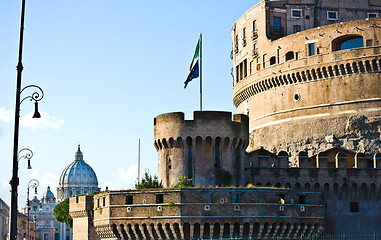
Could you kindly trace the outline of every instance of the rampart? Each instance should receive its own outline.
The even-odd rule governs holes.
[[[243,171],[245,151],[248,145],[248,116],[241,114],[237,114],[232,117],[231,112],[205,111],[194,111],[194,120],[184,120],[184,113],[180,112],[163,114],[156,117],[154,121],[154,134],[155,146],[158,152],[159,158],[158,165],[159,179],[162,180],[165,187],[169,187],[178,182],[178,177],[186,177],[194,179],[194,185],[205,186],[218,186],[225,185],[244,186],[244,169]]]
[[[323,221],[323,210],[321,193],[313,191],[295,191],[287,189],[265,188],[193,188],[189,189],[136,190],[116,191],[94,195],[94,228],[101,239],[182,239],[237,238],[242,239],[255,238],[286,237],[291,238],[302,235],[306,237],[320,234],[324,230]]]
[[[355,153],[342,149],[334,148],[329,150],[321,152],[315,156],[308,157],[305,151],[300,153],[297,160],[299,167],[288,167],[289,158],[287,153],[282,152],[277,156],[263,149],[258,150],[253,152],[246,162],[246,183],[251,183],[256,186],[274,187],[284,187],[290,189],[311,191],[310,190],[322,192],[325,210],[325,233],[381,233],[379,226],[381,223],[381,208],[379,204],[381,197],[381,154],[377,153],[372,157],[367,157],[361,153]]]

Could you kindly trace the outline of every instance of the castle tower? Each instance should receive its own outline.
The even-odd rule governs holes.
[[[157,116],[154,120],[154,143],[158,153],[158,172],[159,178],[163,183],[164,187],[169,187],[178,182],[178,177],[185,177],[192,178],[195,185],[204,186],[245,186],[244,167],[245,150],[248,145],[248,116],[241,114],[236,114],[232,117],[230,112],[208,111],[194,111],[194,120],[184,120],[184,113],[180,112],[168,113]]]
[[[250,119],[250,145],[247,152],[252,152],[262,146],[276,154],[282,151],[290,152],[291,165],[298,166],[297,157],[300,152],[306,152],[309,157],[315,155],[320,151],[335,147],[341,147],[351,151],[364,153],[369,157],[374,156],[380,147],[381,105],[381,63],[380,46],[381,31],[374,30],[381,25],[381,17],[376,17],[381,11],[381,6],[370,6],[367,1],[360,1],[355,5],[363,7],[350,13],[344,7],[335,10],[330,1],[321,1],[325,7],[315,6],[314,11],[307,0],[299,1],[297,5],[291,0],[281,1],[262,1],[244,14],[233,26],[232,32],[233,44],[233,101],[239,113],[247,114]],[[352,2],[343,0],[342,6],[351,6]]]

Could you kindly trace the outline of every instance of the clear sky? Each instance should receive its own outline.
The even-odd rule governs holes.
[[[236,111],[232,103],[232,78],[230,74],[232,63],[229,57],[232,45],[230,34],[232,25],[248,9],[256,4],[257,0],[151,0],[139,1],[117,0],[86,0],[76,1],[26,0],[22,85],[36,84],[43,88],[46,97],[39,103],[42,119],[31,119],[34,108],[33,102],[25,101],[21,106],[21,120],[19,148],[27,147],[33,150],[32,170],[27,170],[25,159],[19,162],[19,208],[25,206],[27,183],[33,178],[39,179],[40,184],[38,197],[40,198],[49,184],[55,196],[59,177],[64,168],[73,161],[75,152],[79,142],[86,162],[95,169],[101,189],[107,186],[111,189],[127,189],[133,187],[137,176],[137,151],[139,137],[142,145],[141,164],[142,172],[147,168],[152,173],[157,173],[157,153],[153,144],[153,118],[159,114],[178,111],[184,112],[187,119],[193,119],[193,110],[199,110],[199,80],[193,80],[184,91],[183,87],[199,34],[203,32],[203,86],[204,110]],[[0,6],[0,197],[10,205],[10,185],[12,162],[16,73],[20,18],[20,1],[1,0]]]

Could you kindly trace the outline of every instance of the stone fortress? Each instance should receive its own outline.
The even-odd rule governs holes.
[[[381,232],[381,164],[380,142],[381,122],[381,39],[381,2],[377,0],[340,0],[283,0],[277,1],[263,0],[246,12],[232,27],[233,49],[233,102],[239,112],[232,117],[228,112],[194,112],[193,120],[185,120],[183,112],[168,113],[157,116],[154,121],[154,145],[158,152],[159,179],[163,182],[165,189],[109,191],[92,196],[78,196],[70,199],[70,213],[74,220],[73,239],[196,239],[200,238],[277,239],[324,239],[325,235],[331,233],[341,237],[346,234],[354,234],[351,239],[357,239],[364,234],[374,234],[371,239],[379,239]],[[170,188],[181,176],[191,178],[197,187],[177,189]]]

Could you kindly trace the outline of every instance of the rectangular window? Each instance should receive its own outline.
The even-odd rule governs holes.
[[[128,195],[127,197],[126,195],[126,204],[133,204],[133,196],[132,195]]]
[[[100,199],[97,199],[97,207],[100,207]]]
[[[336,11],[327,11],[327,20],[338,20],[338,12]]]
[[[256,32],[257,30],[257,23],[255,19],[253,22],[253,32]]]
[[[302,10],[300,9],[292,9],[291,12],[292,12],[291,17],[294,18],[301,18],[302,16]]]
[[[106,204],[106,198],[103,198],[103,206],[107,205]]]
[[[246,46],[246,28],[243,28],[243,46]]]
[[[239,75],[239,80],[238,78],[239,81],[242,80],[242,74],[243,76],[242,71],[242,61],[238,66],[239,73],[238,77]]]
[[[163,199],[163,194],[157,194],[156,197],[156,203],[159,204],[164,202]]]
[[[299,195],[299,204],[306,204],[306,196],[304,195]]]
[[[274,17],[273,20],[273,26],[274,30],[280,30],[281,28],[281,18],[279,17]]]
[[[366,45],[367,47],[372,46],[372,39],[367,39],[366,41]]]
[[[241,193],[234,193],[233,196],[233,203],[241,203]]]
[[[245,79],[247,76],[247,60],[246,58],[243,62],[243,69],[244,67],[243,71],[244,73],[243,74]]]
[[[371,18],[378,17],[378,13],[367,13],[367,18]]]
[[[359,206],[358,202],[350,202],[350,212],[359,212]]]
[[[315,54],[315,43],[311,43],[309,44],[308,45],[308,50],[309,56],[314,56]]]
[[[264,54],[263,57],[263,68],[267,67],[266,66],[266,54]]]
[[[237,65],[236,68],[236,83],[240,82],[239,81],[239,65]]]
[[[293,33],[296,33],[301,31],[301,25],[293,25]]]

